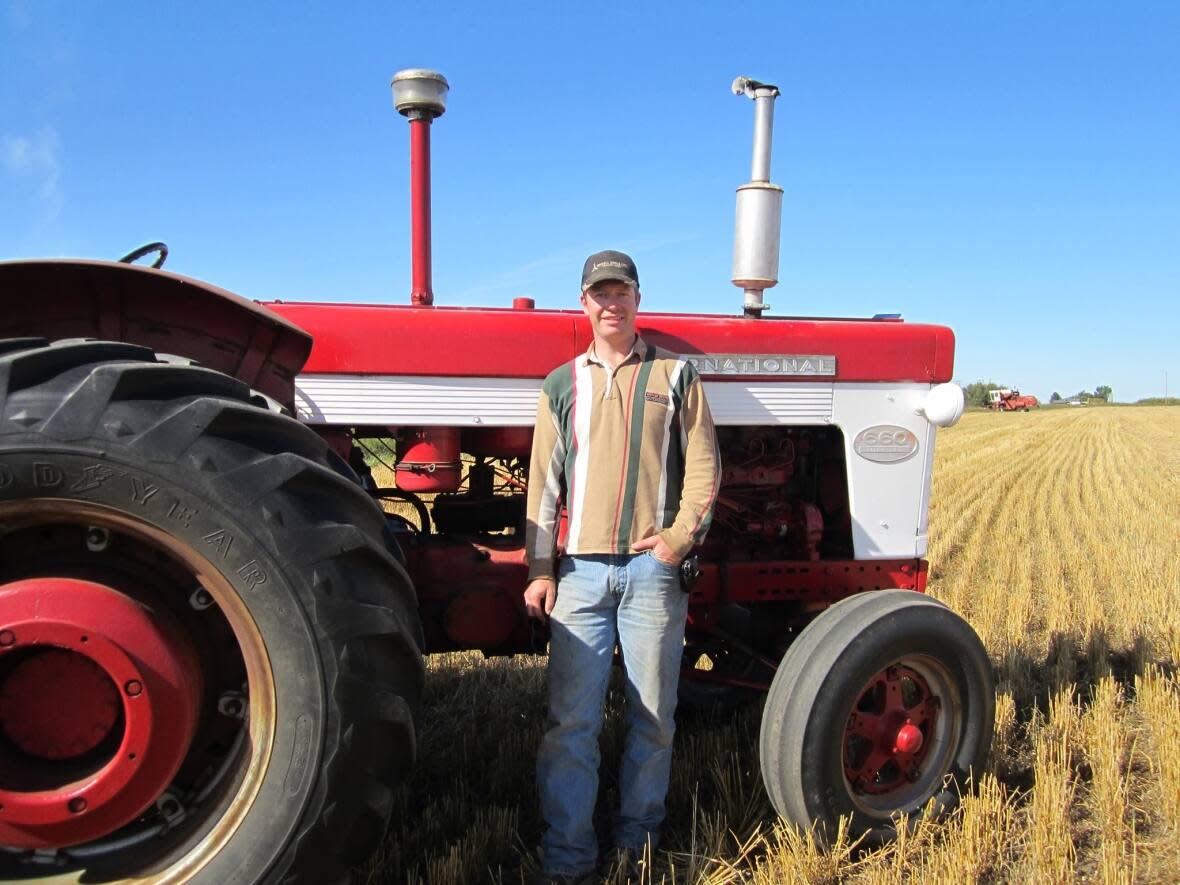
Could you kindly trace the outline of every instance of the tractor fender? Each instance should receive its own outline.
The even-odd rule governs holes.
[[[66,338],[89,338],[138,344],[165,354],[186,358],[235,378],[290,408],[294,400],[294,379],[309,356],[313,338],[301,328],[267,308],[228,291],[181,275],[142,266],[107,261],[70,259],[0,261],[0,338],[43,337],[52,340]]]

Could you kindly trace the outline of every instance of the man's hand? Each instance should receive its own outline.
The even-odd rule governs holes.
[[[654,535],[639,541],[632,545],[632,549],[637,552],[648,550],[659,562],[672,567],[679,565],[680,559],[662,539],[659,535]]]
[[[536,578],[529,583],[523,594],[526,611],[529,617],[533,618],[544,624],[554,608],[556,597],[556,582],[550,578]]]

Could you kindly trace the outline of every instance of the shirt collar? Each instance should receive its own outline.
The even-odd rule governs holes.
[[[641,363],[647,354],[648,346],[637,332],[632,350],[620,364],[620,366],[636,357]],[[586,352],[579,359],[579,366],[583,367],[591,363],[607,368],[606,364],[597,356],[594,350],[594,342],[592,341]]]

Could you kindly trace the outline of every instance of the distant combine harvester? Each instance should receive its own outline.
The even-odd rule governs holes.
[[[1027,411],[1033,407],[1039,407],[1039,402],[1034,395],[1022,395],[1019,391],[1006,388],[989,390],[989,408],[998,411]]]

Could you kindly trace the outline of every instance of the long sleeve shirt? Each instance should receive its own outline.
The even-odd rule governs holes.
[[[703,539],[710,523],[720,478],[720,465],[713,423],[698,373],[691,363],[668,351],[647,344],[638,335],[632,353],[614,370],[597,358],[592,349],[552,371],[542,384],[534,433],[528,487],[526,544],[529,578],[553,577],[559,522],[563,500],[568,514],[566,554],[629,554],[633,543],[656,534],[681,558]]]

